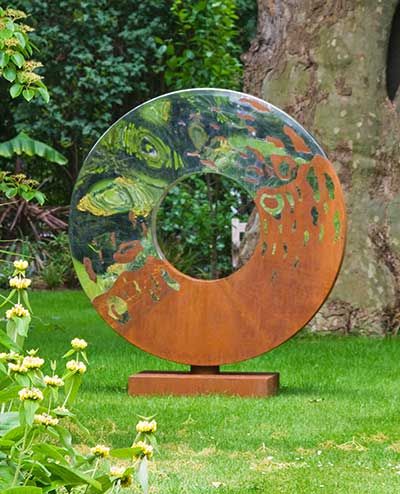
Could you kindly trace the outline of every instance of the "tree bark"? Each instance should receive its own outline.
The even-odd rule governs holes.
[[[398,0],[259,0],[258,33],[249,50],[243,57],[245,65],[245,91],[260,97],[285,110],[315,135],[335,166],[345,192],[349,218],[347,251],[341,273],[331,296],[310,324],[315,329],[347,332],[361,331],[379,333],[395,332],[400,325],[400,147],[400,120],[396,108],[396,98],[393,102],[388,99],[386,85],[387,55],[393,19]],[[400,55],[400,40],[397,59]]]

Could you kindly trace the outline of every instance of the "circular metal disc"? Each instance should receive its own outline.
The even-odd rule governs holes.
[[[149,101],[129,112],[112,126],[96,144],[85,161],[75,187],[71,206],[70,241],[74,264],[82,286],[98,312],[119,334],[142,349],[164,358],[192,365],[218,365],[250,358],[272,349],[289,338],[308,322],[326,299],[338,274],[344,251],[346,228],[345,208],[340,184],[332,166],[313,137],[288,115],[264,101],[243,93],[214,89],[196,89],[171,93]],[[253,197],[260,217],[260,237],[252,257],[242,268],[226,278],[209,281],[195,279],[181,273],[164,258],[157,245],[155,226],[157,209],[164,196],[183,177],[199,173],[215,172],[235,180]]]

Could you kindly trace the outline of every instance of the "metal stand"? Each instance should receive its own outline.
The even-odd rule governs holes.
[[[279,373],[242,373],[220,372],[219,366],[196,366],[191,366],[190,372],[152,372],[146,371],[130,376],[128,383],[128,393],[133,396],[144,395],[193,395],[216,394],[234,395],[246,397],[264,397],[276,395],[279,388]]]

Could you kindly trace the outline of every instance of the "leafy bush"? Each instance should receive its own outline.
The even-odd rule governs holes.
[[[71,348],[62,358],[68,359],[61,377],[56,374],[58,365],[56,361],[51,362],[48,376],[44,373],[45,361],[33,350],[24,353],[23,348],[31,320],[31,310],[27,291],[32,281],[26,277],[27,261],[14,261],[14,271],[9,281],[11,291],[0,306],[12,306],[5,312],[6,331],[0,330],[0,345],[8,351],[0,354],[0,489],[3,494],[54,494],[64,492],[76,493],[83,492],[94,494],[118,492],[120,488],[132,483],[132,474],[136,470],[143,493],[148,493],[148,477],[147,464],[156,446],[155,434],[157,425],[153,417],[141,419],[136,426],[136,437],[131,447],[115,449],[99,444],[91,448],[89,453],[83,454],[74,447],[68,424],[72,422],[83,428],[71,408],[77,396],[84,375],[87,369],[86,341],[78,338],[71,340]],[[111,466],[109,458],[130,461],[124,466]]]
[[[229,89],[239,89],[241,84],[242,68],[239,58],[242,49],[236,40],[238,33],[237,23],[238,18],[235,0],[224,0],[189,2],[182,0],[174,0],[171,10],[174,21],[170,36],[164,45],[162,38],[158,38],[161,45],[158,51],[159,55],[164,55],[165,67],[165,81],[170,89],[181,89],[195,87],[221,87]]]
[[[46,65],[38,70],[52,89],[50,104],[46,105],[35,99],[28,108],[17,101],[4,99],[0,108],[0,122],[3,122],[5,137],[11,137],[18,131],[29,129],[35,137],[62,149],[68,160],[68,167],[51,169],[47,167],[38,167],[35,160],[27,160],[26,172],[40,181],[46,180],[51,189],[48,201],[52,204],[67,204],[78,172],[88,151],[109,125],[131,108],[142,102],[165,92],[166,84],[158,53],[160,45],[155,42],[155,38],[166,40],[175,32],[177,42],[185,41],[177,32],[177,16],[171,13],[172,2],[168,0],[146,0],[142,2],[132,2],[128,0],[88,0],[84,3],[73,0],[14,0],[12,4],[30,13],[29,24],[36,29],[32,34],[33,42],[42,49],[36,57]],[[238,0],[234,30],[238,32],[237,41],[232,40],[227,50],[237,61],[240,54],[247,49],[250,38],[255,35],[256,0]],[[212,2],[208,2],[204,13],[198,12],[197,5],[205,2],[186,2],[189,10],[196,9],[196,22],[203,26],[206,43],[212,43],[220,55],[225,48],[225,34],[232,29],[226,29],[224,20],[213,16]],[[218,71],[218,67],[213,68],[213,64],[224,63],[215,55],[204,61],[205,50],[197,52],[191,47],[195,57],[187,61],[188,71],[195,73],[205,62],[212,71]],[[239,87],[230,80],[240,81],[240,66],[237,71],[238,79],[229,60],[229,77],[220,79],[218,85],[225,87]],[[200,80],[196,79],[189,83],[192,87],[198,83],[208,86],[217,82],[207,75]],[[224,0],[223,4],[232,12],[232,2]],[[222,12],[224,6],[215,6],[215,13]],[[230,47],[232,43],[237,46],[232,51]],[[168,87],[179,87],[170,83]]]
[[[49,95],[46,87],[42,81],[42,77],[34,71],[43,65],[33,60],[29,60],[33,53],[33,45],[28,34],[33,29],[24,23],[27,16],[23,11],[10,8],[5,9],[0,7],[0,75],[12,84],[9,91],[12,98],[15,98],[22,94],[23,98],[28,102],[36,96],[41,96],[45,102],[49,102]]]

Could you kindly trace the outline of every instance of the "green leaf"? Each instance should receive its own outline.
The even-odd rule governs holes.
[[[23,438],[25,429],[25,427],[21,426],[16,426],[8,431],[4,436],[3,439],[12,440],[16,442]],[[17,412],[10,412],[16,414],[18,417],[18,424],[19,422],[19,413]]]
[[[75,354],[77,352],[75,351],[77,350],[71,349],[65,353],[62,357],[63,358],[67,358]]]
[[[22,91],[22,94],[25,99],[25,100],[29,102],[34,96],[35,95],[35,91],[31,89],[26,89]]]
[[[73,469],[64,465],[57,464],[53,463],[46,463],[45,466],[49,470],[55,475],[61,478],[64,482],[65,486],[90,485],[99,491],[102,492],[101,487],[102,489],[101,483],[76,469]]]
[[[9,61],[9,55],[6,53],[1,51],[0,54],[0,68],[2,68],[6,67]]]
[[[63,165],[67,163],[67,159],[63,155],[53,148],[40,141],[33,139],[24,132],[20,132],[17,136],[10,140],[0,143],[0,156],[6,158],[10,158],[15,154],[19,155],[24,154],[31,156],[40,156],[48,161]]]
[[[30,305],[28,293],[26,290],[24,290],[22,291],[22,295],[23,301],[24,303],[31,313],[33,313],[32,309]]]
[[[13,32],[11,30],[7,29],[1,29],[0,32],[0,38],[1,40],[5,40],[11,38],[13,36]]]
[[[71,407],[69,406],[74,402],[81,384],[82,382],[82,375],[79,373],[74,373],[64,379],[65,383],[65,392],[68,397],[66,404],[67,407]]]
[[[11,198],[15,197],[18,191],[18,189],[13,187],[10,187],[5,193],[6,197],[10,199]]]
[[[43,205],[46,199],[46,195],[39,191],[35,191],[34,197],[40,205]]]
[[[48,103],[50,99],[50,97],[47,88],[43,87],[39,87],[38,90],[39,93],[45,102],[46,103]]]
[[[85,351],[81,351],[80,353],[84,361],[89,365],[89,363],[86,352]]]
[[[29,315],[28,316],[18,317],[13,317],[12,320],[14,322],[16,331],[18,335],[25,337],[28,335],[28,332],[31,319]]]
[[[72,444],[72,437],[70,432],[65,428],[59,425],[55,425],[57,426],[53,426],[49,429],[55,433],[63,446],[71,453],[75,454]]]
[[[31,426],[33,425],[34,417],[35,414],[39,407],[39,403],[37,401],[29,400],[25,400],[23,403],[22,413],[24,421],[26,425]]]
[[[46,459],[50,458],[62,464],[69,465],[65,457],[69,453],[66,449],[42,442],[42,443],[32,445],[32,450],[38,455]]]
[[[3,390],[0,391],[0,403],[6,402],[10,400],[14,399],[18,397],[18,393],[22,388],[22,386],[18,385],[12,385]]]
[[[10,440],[8,440],[0,438],[0,449],[4,450],[10,449],[15,444],[14,441]]]
[[[22,68],[25,62],[25,58],[24,57],[21,53],[18,52],[11,55],[11,59],[15,64],[18,68]]]
[[[23,33],[17,31],[14,33],[15,39],[16,37],[19,43],[22,48],[25,48],[26,44],[26,39]]]
[[[11,86],[9,91],[12,98],[14,98],[18,97],[21,93],[23,89],[23,85],[19,84],[20,83],[16,83]]]
[[[9,294],[0,305],[0,309],[2,307],[10,301],[11,301],[13,297],[16,292],[16,289],[12,289]]]
[[[5,412],[1,414],[0,415],[0,436],[3,436],[2,437],[7,433],[18,426],[19,426],[19,414],[16,412]],[[10,440],[12,439],[8,439],[6,440]]]
[[[127,448],[122,448],[112,449],[109,454],[113,457],[121,459],[131,459],[131,460],[136,457],[141,453],[142,449],[143,448],[137,447],[134,448],[131,447]]]
[[[0,330],[0,345],[4,347],[8,350],[11,350],[17,353],[21,351],[21,348],[2,330]]]
[[[12,82],[15,80],[16,76],[16,72],[15,68],[11,66],[7,66],[3,71],[3,77],[10,82]]]
[[[99,482],[101,485],[101,492],[104,493],[108,491],[112,486],[113,484],[110,479],[108,475],[103,475],[99,476],[94,479]],[[98,490],[93,487],[90,486],[88,490],[87,489],[87,494],[95,494],[99,492]]]

